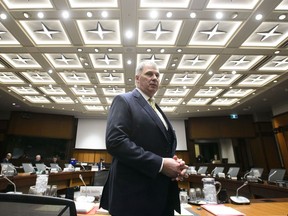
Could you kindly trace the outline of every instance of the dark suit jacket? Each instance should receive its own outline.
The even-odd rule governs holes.
[[[109,210],[110,214],[120,216],[146,216],[161,215],[164,209],[168,208],[180,211],[179,193],[177,182],[172,180],[159,172],[162,162],[162,157],[173,157],[176,149],[176,137],[171,125],[162,111],[157,107],[164,117],[169,128],[168,132],[156,113],[139,92],[136,89],[131,92],[116,96],[111,106],[107,124],[106,137],[106,146],[109,153],[114,157],[110,168],[109,175],[102,194],[100,206]]]

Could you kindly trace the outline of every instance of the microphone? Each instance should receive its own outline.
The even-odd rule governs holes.
[[[238,196],[239,190],[245,186],[248,185],[248,181],[245,181],[243,185],[242,185],[238,188],[237,188],[236,192],[236,196],[230,196],[230,201],[231,199],[232,203],[237,204],[249,204],[250,202],[250,200],[243,196]]]
[[[216,169],[216,167],[211,171],[210,175],[213,176],[214,176],[214,173]]]
[[[277,173],[276,169],[275,171],[268,176],[268,182],[270,182],[270,179],[273,175]]]
[[[246,179],[247,175],[253,172],[253,170],[251,170],[245,174],[243,178],[244,179]]]
[[[2,177],[8,181],[9,183],[13,185],[14,191],[12,192],[6,192],[8,193],[21,194],[23,193],[21,192],[16,192],[16,187],[15,183],[11,181],[8,177],[4,175],[0,175],[0,177]]]
[[[85,196],[79,196],[76,200],[79,202],[88,202],[90,203],[94,201],[95,199],[96,198],[92,196],[88,196],[88,193],[87,186],[81,174],[79,174],[79,178],[82,182],[85,188]]]

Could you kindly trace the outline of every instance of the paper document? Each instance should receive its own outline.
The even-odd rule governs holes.
[[[217,216],[242,216],[246,215],[242,213],[231,207],[226,206],[222,204],[208,204],[200,206],[205,209],[211,213]]]

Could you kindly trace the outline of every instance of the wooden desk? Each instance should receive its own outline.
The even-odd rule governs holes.
[[[51,185],[57,185],[59,191],[68,188],[78,186],[82,186],[83,184],[81,180],[79,178],[79,174],[81,174],[83,178],[86,185],[92,185],[94,181],[94,171],[78,171],[74,172],[67,172],[53,173],[49,174],[48,180],[48,184]],[[25,193],[28,193],[29,189],[30,186],[35,185],[37,176],[34,174],[31,175],[27,174],[23,174],[19,173],[18,175],[13,177],[9,177],[10,180],[14,182],[17,188],[17,191]],[[0,191],[4,191],[10,183],[5,179],[0,179]]]
[[[250,183],[246,186],[240,189],[239,191],[239,195],[244,196],[250,199],[259,198],[288,198],[288,188],[286,187],[280,187],[275,185],[267,184],[267,182],[263,182],[265,183]],[[222,184],[222,189],[226,189],[228,196],[234,196],[236,193],[237,188],[239,188],[242,184],[243,186],[244,181],[233,180],[222,178],[216,178],[214,179],[218,181]],[[190,187],[194,187],[194,188],[198,187],[202,188],[203,186],[202,178],[206,177],[205,176],[195,175],[190,175],[188,179],[186,181],[190,182]]]
[[[279,198],[277,199],[261,199],[251,200],[251,204],[247,205],[241,205],[226,204],[224,205],[229,206],[241,212],[247,216],[278,216],[287,216],[288,214],[288,198]],[[192,211],[200,216],[212,216],[214,215],[204,209],[198,206],[191,205],[191,209]],[[107,216],[108,214],[93,213],[90,214],[84,214],[87,216],[87,215],[92,216],[90,215],[99,216]],[[78,216],[85,216],[82,214],[78,214]]]

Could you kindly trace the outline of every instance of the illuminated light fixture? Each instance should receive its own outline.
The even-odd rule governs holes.
[[[62,17],[66,19],[69,18],[69,12],[67,11],[63,11],[62,13]]]
[[[53,73],[53,70],[51,69],[49,69],[48,72],[48,73],[52,74],[50,73]]]
[[[87,12],[86,15],[87,17],[91,18],[93,16],[92,12]]]
[[[151,52],[153,50],[151,48],[147,48],[146,50],[147,52]]]
[[[263,15],[261,14],[257,14],[255,17],[256,20],[261,20],[263,17]]]
[[[175,67],[177,65],[174,63],[170,66]]]
[[[192,18],[192,19],[196,18],[196,13],[195,12],[191,12],[190,14],[190,18]]]
[[[279,15],[278,19],[280,20],[284,20],[286,17],[286,15],[284,14],[280,15]]]
[[[95,48],[94,51],[98,53],[99,51],[99,49]]]
[[[86,62],[83,64],[86,66],[90,65]]]
[[[131,39],[133,36],[133,31],[129,30],[128,29],[125,33],[125,35],[127,39]]]
[[[279,54],[281,52],[278,50],[273,53],[275,54]]]
[[[163,47],[161,50],[160,48],[160,53],[164,53],[165,51],[165,49]]]
[[[103,18],[107,18],[108,16],[108,12],[107,11],[103,11],[101,14],[101,15]]]
[[[30,18],[30,14],[26,12],[24,12],[23,15],[26,19]]]
[[[223,13],[221,12],[217,12],[216,15],[217,20],[218,19],[222,19],[223,17]]]
[[[234,69],[232,72],[232,74],[236,74],[237,73]]]
[[[172,12],[167,12],[166,15],[167,18],[171,18],[173,14]]]
[[[4,13],[2,13],[1,12],[0,17],[2,20],[6,20],[7,19],[7,15]]]
[[[132,61],[131,60],[127,60],[127,64],[130,65],[132,64]]]
[[[209,71],[208,74],[211,75],[213,74],[213,71]]]
[[[84,50],[82,48],[78,48],[77,50],[78,52],[82,52]]]
[[[182,49],[178,48],[180,49],[177,49],[178,54],[179,53],[182,52]]]
[[[106,49],[109,51],[107,52],[112,52],[114,50],[111,48]]]
[[[44,13],[42,12],[38,12],[37,14],[38,18],[42,19],[43,17],[44,19]]]
[[[158,16],[158,12],[156,11],[151,11],[150,13],[150,17],[153,19],[157,18]]]

